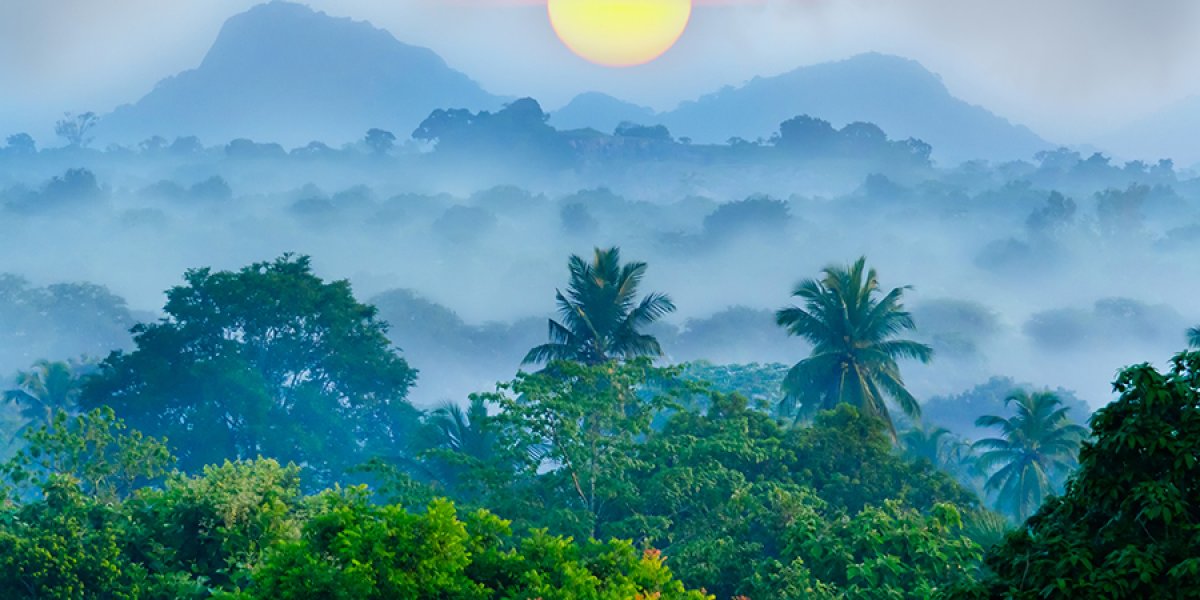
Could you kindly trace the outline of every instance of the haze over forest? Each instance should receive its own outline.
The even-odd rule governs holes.
[[[0,182],[10,214],[3,243],[9,271],[39,285],[79,280],[106,286],[135,312],[152,315],[184,269],[202,266],[230,268],[290,251],[311,255],[323,276],[350,279],[362,299],[404,288],[475,329],[493,322],[523,324],[522,343],[539,336],[567,255],[614,244],[652,265],[648,283],[675,296],[680,310],[665,324],[683,337],[665,347],[672,358],[780,362],[805,350],[781,334],[744,348],[690,347],[699,330],[741,307],[757,311],[757,325],[770,332],[770,311],[785,304],[792,283],[818,268],[865,254],[878,264],[886,283],[912,285],[915,313],[952,311],[954,324],[925,323],[930,335],[959,340],[935,364],[909,375],[921,396],[952,393],[1000,374],[1040,385],[1069,386],[1098,406],[1108,398],[1107,379],[1123,364],[1177,347],[1194,313],[1195,281],[1160,284],[1195,247],[1195,185],[1186,164],[1122,162],[1083,151],[1059,150],[1027,129],[953,98],[919,63],[884,55],[862,55],[725,90],[663,114],[639,110],[611,98],[586,96],[527,131],[529,146],[515,150],[481,130],[477,140],[414,139],[409,135],[436,108],[496,111],[514,100],[489,94],[427,50],[406,45],[365,23],[331,18],[296,4],[272,3],[231,18],[198,68],[167,78],[145,97],[100,117],[86,147],[57,149],[51,141],[36,155],[10,145],[0,166]],[[931,144],[930,156],[823,155],[819,147],[791,149],[778,124],[802,114],[829,121],[834,129],[859,121],[879,126],[855,132],[864,148],[913,137]],[[519,342],[490,370],[469,381],[428,368],[413,396],[428,403],[462,396],[513,369]],[[395,146],[379,154],[360,141],[368,128],[395,131]],[[610,135],[623,120],[667,130]],[[394,322],[395,341],[421,359],[403,324]],[[1096,340],[1123,339],[1132,343],[1099,351]],[[57,251],[66,239],[89,250],[77,254]],[[33,354],[25,352],[2,365],[16,370]],[[1135,226],[1117,231],[1112,219],[1129,219]],[[1062,222],[1034,225],[1041,212]],[[1055,207],[1053,193],[1063,194],[1070,208]],[[89,176],[72,180],[67,170],[83,168]],[[63,348],[103,355],[101,347]],[[569,220],[579,205],[585,226]]]
[[[1111,382],[1123,367],[1148,362],[1159,366],[1188,345],[1187,330],[1200,324],[1200,153],[1190,141],[1200,104],[1186,99],[1160,112],[1113,120],[1112,130],[1066,144],[975,100],[960,99],[940,75],[912,58],[882,51],[854,52],[713,88],[672,105],[646,103],[583,87],[551,101],[481,83],[484,78],[366,21],[331,16],[305,5],[276,1],[230,15],[199,62],[114,106],[80,107],[52,123],[0,119],[0,231],[0,375],[13,376],[41,360],[65,361],[136,360],[158,331],[208,307],[187,292],[235,280],[240,269],[348,282],[351,299],[324,288],[241,297],[288,305],[325,293],[375,306],[403,369],[387,363],[415,412],[456,404],[538,366],[526,354],[547,340],[547,319],[561,318],[571,255],[602,263],[603,250],[617,247],[622,261],[647,263],[640,291],[668,293],[672,307],[644,323],[663,351],[656,364],[735,381],[782,420],[786,369],[814,352],[814,345],[779,325],[799,282],[865,258],[884,292],[899,287],[915,327],[903,334],[933,351],[900,353],[905,385],[925,410],[925,423],[967,440],[989,435],[974,417],[1003,408],[1012,390],[1054,390],[1076,424],[1117,397]],[[336,482],[341,462],[317,460],[299,455],[306,486]],[[927,518],[939,502],[959,502],[958,490],[921,480],[932,492],[913,502]],[[187,470],[222,461],[196,444],[176,453]],[[872,438],[886,456],[897,433],[890,416]],[[975,500],[969,477],[947,467],[940,475]],[[84,401],[110,383],[114,405],[136,394],[110,382],[87,388]],[[370,446],[342,430],[321,443]],[[846,415],[825,415],[824,425],[852,428]],[[1020,522],[1041,502],[1036,503],[1005,514]],[[0,425],[19,423],[10,405]],[[577,536],[611,530],[580,525]],[[163,408],[162,421],[186,418]],[[689,574],[688,586],[712,574]],[[0,459],[18,451],[0,444]],[[514,412],[519,401],[495,400]]]

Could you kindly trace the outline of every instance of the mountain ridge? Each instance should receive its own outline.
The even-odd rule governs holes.
[[[487,92],[466,75],[451,68],[431,49],[405,44],[391,34],[364,21],[333,17],[297,3],[276,1],[254,7],[227,20],[199,66],[163,79],[139,101],[116,108],[96,130],[99,137],[132,143],[153,135],[198,135],[207,141],[223,142],[238,136],[296,145],[316,139],[331,143],[351,141],[373,126],[393,130],[403,137],[434,109],[450,106],[479,110],[498,107],[504,100]]]
[[[228,18],[199,66],[165,78],[140,100],[117,108],[102,120],[96,131],[98,139],[132,144],[152,136],[197,135],[208,143],[247,138],[296,146],[315,140],[335,144],[358,140],[369,127],[388,129],[403,139],[435,109],[464,108],[477,111],[497,109],[510,99],[491,94],[462,72],[453,69],[433,50],[403,43],[388,32],[363,21],[333,17],[298,3],[274,0]],[[703,143],[722,143],[731,138],[769,138],[783,121],[805,113],[840,127],[855,121],[872,121],[896,138],[916,137],[934,146],[934,158],[945,164],[978,158],[994,160],[1029,159],[1036,151],[1054,147],[1028,129],[952,96],[937,75],[911,59],[868,52],[842,60],[800,67],[779,75],[755,77],[738,86],[727,86],[661,113],[599,92],[583,92],[551,115],[550,123],[561,129],[595,128],[610,133],[621,121],[666,125],[674,135]]]

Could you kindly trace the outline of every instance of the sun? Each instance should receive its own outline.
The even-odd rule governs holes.
[[[674,45],[686,28],[691,14],[692,0],[548,0],[548,12],[551,24],[561,41],[574,53],[591,62],[612,67],[627,67],[647,63],[659,57]]]

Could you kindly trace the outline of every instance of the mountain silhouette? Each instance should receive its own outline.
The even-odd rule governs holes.
[[[1195,134],[1200,128],[1200,96],[1189,96],[1098,138],[1095,143],[1123,159],[1152,162],[1169,157],[1183,166],[1200,165],[1200,152],[1195,143]]]
[[[465,75],[453,69],[431,50],[402,43],[389,33],[364,22],[330,16],[296,3],[271,1],[228,19],[199,67],[165,79],[135,104],[122,106],[104,118],[96,133],[101,140],[133,143],[151,136],[198,135],[205,143],[222,143],[234,138],[248,138],[297,146],[316,139],[331,144],[360,139],[368,128],[390,129],[403,139],[435,108],[458,107],[476,110],[498,108],[504,100],[490,94]]]
[[[804,114],[826,120],[839,127],[854,121],[868,121],[880,126],[892,139],[918,138],[933,145],[935,160],[951,164],[976,158],[996,160],[1024,159],[1053,146],[1023,126],[1015,125],[981,107],[969,104],[951,95],[939,77],[914,60],[871,52],[844,60],[799,68],[777,76],[756,78],[739,87],[729,86],[665,113],[651,114],[638,113],[635,106],[607,96],[585,94],[552,116],[552,123],[565,122],[574,127],[592,126],[610,132],[614,118],[666,125],[675,136],[688,136],[701,143],[722,143],[733,137],[750,139],[771,137],[785,119]],[[589,119],[583,106],[596,111]]]
[[[360,139],[368,128],[388,129],[402,139],[437,108],[498,109],[508,99],[491,94],[429,49],[408,45],[368,23],[333,17],[292,2],[274,1],[229,18],[199,67],[163,80],[143,98],[104,117],[96,131],[98,140],[131,144],[155,135],[166,137],[195,135],[211,145],[242,137],[296,146],[315,140],[337,144]],[[996,160],[1026,158],[1052,146],[1031,131],[952,96],[938,77],[913,60],[870,52],[841,61],[803,67],[777,76],[756,78],[738,87],[729,86],[661,114],[598,92],[583,93],[552,115],[550,123],[560,129],[594,128],[609,133],[622,121],[666,125],[676,137],[689,137],[700,143],[720,143],[732,138],[769,138],[783,121],[805,113],[840,126],[859,120],[877,124],[893,139],[916,137],[933,145],[935,159],[946,165],[977,158]]]
[[[640,124],[649,124],[658,118],[653,109],[620,100],[609,95],[597,92],[587,92],[574,97],[569,103],[551,114],[549,123],[556,128],[565,130],[586,128],[590,127],[609,134],[624,121]]]

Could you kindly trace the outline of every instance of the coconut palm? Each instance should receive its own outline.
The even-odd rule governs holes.
[[[591,263],[573,254],[568,261],[570,280],[566,294],[556,289],[558,309],[561,321],[549,320],[549,343],[532,348],[525,357],[523,363],[542,363],[554,360],[569,360],[591,365],[603,363],[613,359],[643,356],[661,356],[662,351],[657,339],[640,331],[676,308],[666,294],[651,293],[637,301],[637,289],[646,271],[647,265],[641,261],[620,265],[619,248],[596,249]]]
[[[492,457],[495,450],[496,437],[489,424],[489,417],[484,399],[473,396],[466,410],[456,403],[447,402],[430,413],[427,422],[435,431],[434,447],[462,454],[481,461],[485,461]]]
[[[1010,418],[992,415],[982,416],[975,422],[978,427],[999,427],[1000,437],[983,439],[974,443],[972,448],[983,451],[979,457],[979,466],[989,473],[984,489],[997,494],[998,507],[1020,520],[1025,520],[1049,495],[1060,490],[1062,479],[1076,463],[1076,456],[1080,443],[1087,433],[1084,427],[1070,422],[1066,417],[1068,410],[1055,393],[1015,391],[1006,398],[1006,405],[1013,404],[1017,412]]]
[[[18,434],[30,428],[51,425],[56,414],[61,411],[70,413],[75,411],[81,387],[80,366],[67,363],[42,360],[35,363],[31,371],[20,371],[16,378],[16,388],[4,392],[4,399],[18,406],[22,417],[27,423]]]
[[[789,415],[798,409],[805,414],[832,408],[840,403],[851,403],[862,412],[878,417],[886,423],[894,440],[897,434],[885,400],[890,397],[913,421],[919,417],[920,406],[905,386],[896,361],[902,357],[928,362],[932,357],[932,348],[918,342],[895,338],[901,332],[915,328],[911,315],[903,309],[901,298],[906,288],[896,288],[881,297],[876,271],[865,267],[865,258],[861,258],[848,268],[831,266],[824,269],[821,279],[806,279],[796,286],[793,296],[803,300],[803,306],[785,308],[776,313],[776,321],[792,335],[804,338],[814,346],[810,356],[792,367],[784,382],[785,397],[782,412]]]
[[[926,460],[935,466],[945,467],[954,442],[950,431],[942,427],[929,427],[919,426],[908,430],[901,434],[900,439],[906,455],[915,460]]]
[[[1200,325],[1189,329],[1187,333],[1188,341],[1190,347],[1196,348],[1200,348]]]

